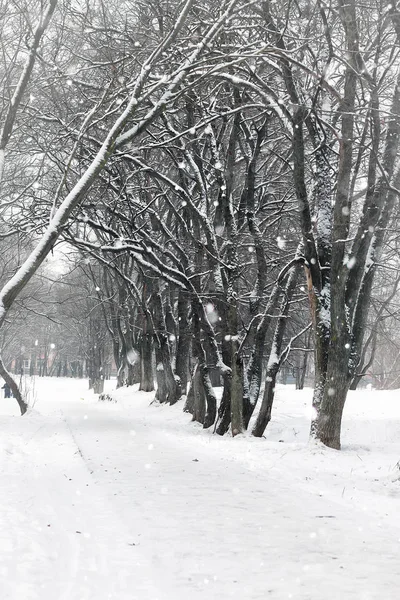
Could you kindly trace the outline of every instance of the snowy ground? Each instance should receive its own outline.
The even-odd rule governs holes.
[[[399,516],[400,402],[399,392],[351,392],[345,415],[342,453],[307,444],[311,391],[296,392],[290,387],[280,387],[273,417],[265,439],[217,437],[191,422],[179,403],[176,407],[149,405],[153,395],[125,389],[115,394],[118,403],[100,403],[87,389],[87,382],[61,379],[37,379],[29,384],[36,402],[33,410],[23,418],[18,417],[13,400],[0,400],[0,599],[5,600],[182,600],[269,599],[330,600],[396,600],[400,597],[399,580],[400,520]]]

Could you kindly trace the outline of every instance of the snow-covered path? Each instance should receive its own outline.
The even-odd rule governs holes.
[[[58,414],[44,419],[38,415],[31,415],[22,426],[23,447],[20,444],[21,428],[17,435],[9,434],[9,440],[1,458],[0,541],[0,598],[8,600],[104,600],[113,598],[132,599],[132,590],[145,600],[158,598],[156,582],[133,555],[125,525],[118,516],[104,490],[97,486],[71,435],[67,422]]]
[[[182,600],[189,597],[210,600],[236,598],[247,600],[265,599],[334,600],[394,600],[398,598],[400,523],[397,514],[398,502],[387,501],[382,512],[371,512],[371,504],[350,502],[325,482],[324,494],[293,469],[282,467],[272,447],[273,461],[263,460],[265,448],[260,440],[232,440],[206,435],[189,423],[178,407],[148,407],[150,395],[121,392],[117,404],[95,402],[76,393],[66,394],[65,383],[53,383],[53,398],[36,405],[41,414],[28,417],[38,430],[25,444],[25,464],[18,452],[17,469],[12,460],[13,443],[5,451],[11,454],[2,463],[4,480],[11,486],[3,496],[0,556],[4,575],[1,581],[7,600],[61,600],[99,599]],[[6,504],[5,497],[16,498],[19,472],[24,481],[25,494],[18,506]],[[297,454],[305,461],[312,459],[312,451],[299,448]],[[335,460],[335,451],[323,451],[323,459]]]

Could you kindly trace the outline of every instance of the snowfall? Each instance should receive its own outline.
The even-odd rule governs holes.
[[[0,600],[194,600],[235,599],[354,600],[398,600],[400,567],[400,395],[398,391],[360,391],[350,393],[345,412],[341,452],[331,450],[308,442],[311,390],[296,391],[290,386],[279,386],[272,420],[262,440],[247,435],[222,438],[192,422],[180,403],[172,407],[152,403],[154,393],[144,393],[128,387],[114,392],[115,382],[106,382],[115,402],[99,402],[84,380],[26,378],[32,409],[21,419],[14,400],[0,398]]]

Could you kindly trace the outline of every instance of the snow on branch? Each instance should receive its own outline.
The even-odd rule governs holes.
[[[219,18],[209,29],[202,40],[181,67],[177,68],[174,76],[166,91],[138,124],[124,133],[123,130],[136,111],[140,99],[139,95],[150,72],[150,68],[155,59],[170,46],[183,26],[193,0],[188,0],[177,19],[173,30],[155,51],[150,56],[138,77],[132,94],[125,109],[111,127],[105,139],[97,153],[81,177],[55,212],[53,217],[42,237],[37,245],[15,274],[2,289],[0,293],[0,324],[2,323],[8,310],[19,293],[29,281],[53,247],[73,211],[79,204],[115,151],[134,139],[138,135],[161,113],[172,99],[174,94],[186,77],[192,66],[203,51],[220,30],[239,0],[233,0],[224,3],[223,10]],[[26,77],[26,83],[29,79],[30,71]],[[181,279],[175,283],[182,285]],[[54,0],[50,6],[56,5]]]
[[[13,95],[9,103],[8,109],[6,113],[3,126],[0,131],[0,184],[3,178],[5,159],[5,149],[12,134],[15,121],[21,102],[29,81],[36,61],[37,53],[41,40],[49,24],[57,4],[57,0],[50,0],[47,8],[42,15],[33,35],[33,40],[22,72]]]

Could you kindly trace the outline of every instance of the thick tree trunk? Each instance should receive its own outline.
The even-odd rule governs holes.
[[[316,350],[313,357],[315,357],[314,364],[315,373],[314,380],[314,387],[312,403],[313,410],[310,431],[310,436],[313,438],[317,437],[318,427],[323,399],[326,385],[327,371],[327,363],[328,357],[326,352],[319,354]]]
[[[157,381],[160,387],[157,391],[156,399],[163,403],[167,401],[172,405],[178,401],[180,392],[180,386],[178,386],[172,369],[168,335],[166,328],[161,295],[160,291],[157,289],[153,295],[154,317],[154,321],[156,330],[154,338],[156,350],[157,374]]]
[[[191,339],[190,322],[190,300],[187,292],[180,290],[179,292],[178,305],[178,336],[176,356],[176,364],[175,371],[180,380],[183,393],[186,396],[189,379],[189,366]]]
[[[134,385],[140,381],[140,370],[138,362],[136,362],[132,364],[128,362],[128,372],[126,384],[127,386],[131,386]]]
[[[185,408],[186,411],[192,412],[194,420],[201,422],[205,428],[212,426],[216,420],[217,400],[210,379],[207,363],[206,353],[202,342],[201,335],[200,321],[198,313],[195,309],[193,312],[193,346],[194,354],[197,360]]]
[[[329,368],[329,384],[325,388],[323,400],[321,408],[320,417],[318,422],[317,437],[324,445],[334,449],[340,450],[341,446],[341,424],[343,411],[350,383],[350,379],[342,372],[340,363],[333,368]]]
[[[327,373],[330,339],[330,301],[329,296],[325,296],[317,295],[312,282],[310,269],[305,268],[307,283],[314,338],[314,369],[315,373],[314,380],[314,389],[312,403],[313,411],[310,429],[310,436],[313,438],[317,437],[318,424],[324,393]]]
[[[194,379],[196,372],[196,371],[199,367],[198,361],[194,367],[193,372],[191,376],[189,387],[186,400],[184,407],[184,412],[187,412],[193,415],[194,409]]]
[[[156,374],[157,388],[155,398],[158,402],[163,403],[168,402],[168,389],[162,361],[162,354],[160,349],[156,343],[155,353],[156,359]]]
[[[112,320],[112,325],[109,329],[111,330],[112,334],[111,334],[113,350],[114,361],[117,369],[117,388],[123,387],[124,381],[125,362],[122,355],[121,346],[121,342],[120,337],[118,332],[121,328],[116,324],[119,319],[116,315],[113,315]]]
[[[228,430],[231,423],[231,413],[232,409],[231,407],[232,385],[232,372],[227,372],[223,374],[223,392],[218,412],[218,423],[216,429],[216,433],[219,435],[224,435]],[[224,363],[228,365],[232,368],[233,357],[232,354],[232,344],[230,335],[225,335],[227,331],[233,331],[229,327],[228,319],[225,316],[226,322],[224,324],[222,345],[222,356]]]
[[[242,433],[244,427],[243,420],[244,375],[241,357],[238,356],[238,347],[239,347],[237,334],[238,326],[238,311],[236,295],[233,288],[229,294],[227,317],[224,326],[224,338],[222,342],[222,356],[225,364],[229,365],[232,371],[224,374],[224,386],[223,393],[218,413],[219,421],[216,431],[219,435],[223,435],[228,431],[230,424],[233,436]]]
[[[235,436],[243,432],[244,427],[243,424],[243,389],[244,391],[243,380],[244,373],[243,370],[243,364],[241,359],[238,355],[238,344],[237,339],[232,341],[232,362],[231,366],[232,370],[231,381],[231,425],[232,435]]]
[[[204,424],[205,417],[206,411],[206,400],[205,395],[204,388],[201,381],[201,377],[200,368],[198,367],[195,371],[193,378],[193,390],[194,394],[193,415],[193,420],[198,422]]]
[[[216,428],[216,433],[222,436],[228,431],[231,420],[231,405],[230,401],[231,393],[231,374],[227,372],[224,376],[223,385],[223,392],[220,404],[218,411],[218,418],[219,422]]]
[[[217,411],[217,401],[216,397],[210,378],[207,366],[204,362],[200,367],[200,378],[204,391],[206,402],[206,413],[204,417],[203,428],[209,428],[215,423]]]
[[[242,432],[244,427],[243,418],[243,403],[244,389],[243,376],[244,378],[243,367],[240,357],[237,356],[237,346],[233,344],[233,352],[231,352],[231,372],[224,374],[223,385],[223,392],[221,402],[218,411],[219,421],[215,431],[219,435],[224,435],[228,430],[231,424],[232,432],[234,436]]]
[[[140,347],[140,383],[139,390],[147,392],[150,392],[154,390],[154,378],[152,357],[153,355],[153,343],[152,334],[146,330],[142,332]]]

